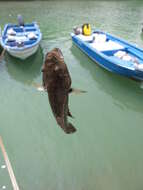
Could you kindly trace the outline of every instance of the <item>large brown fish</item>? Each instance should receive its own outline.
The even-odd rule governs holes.
[[[46,57],[45,62],[42,69],[43,75],[43,86],[44,88],[48,93],[49,100],[51,108],[58,124],[65,132],[66,133],[72,133],[76,131],[76,130],[72,124],[68,122],[67,116],[73,117],[72,116],[69,110],[68,103],[68,97],[70,92],[72,92],[71,83],[71,78],[68,71],[66,64],[65,64],[63,55],[60,49],[56,48],[49,52],[47,53]]]

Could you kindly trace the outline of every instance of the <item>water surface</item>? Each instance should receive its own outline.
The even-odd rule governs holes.
[[[110,73],[104,70],[97,65],[72,44],[70,37],[70,32],[75,25],[80,25],[85,22],[91,23],[94,27],[111,33],[143,47],[143,39],[141,33],[141,24],[143,21],[143,1],[121,1],[70,1],[0,2],[0,25],[3,27],[5,23],[11,22],[15,22],[17,14],[22,14],[27,22],[37,21],[40,26],[43,36],[41,47],[35,56],[33,56],[24,62],[17,60],[6,54],[0,65],[0,134],[3,138],[4,143],[13,167],[20,189],[43,190],[128,190],[143,189],[143,153],[142,149],[143,145],[143,91],[137,82]],[[72,83],[73,87],[82,89],[87,91],[86,94],[70,96],[70,109],[75,118],[72,122],[77,127],[77,133],[70,135],[66,135],[57,125],[51,111],[46,93],[37,92],[32,83],[42,83],[41,67],[43,63],[43,58],[46,52],[55,47],[60,47],[63,53],[72,78]],[[0,188],[4,183],[8,190],[12,189],[7,173],[0,169]]]

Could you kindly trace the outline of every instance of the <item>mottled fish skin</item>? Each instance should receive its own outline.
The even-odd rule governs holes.
[[[68,122],[68,116],[72,117],[72,115],[69,110],[68,103],[68,98],[71,87],[71,80],[66,64],[65,64],[63,56],[61,50],[57,48],[54,48],[52,51],[47,53],[46,57],[45,62],[42,69],[43,75],[43,86],[44,88],[48,93],[49,102],[53,113],[56,119],[57,123],[65,132],[66,133],[72,133],[76,131],[76,130],[72,124]]]

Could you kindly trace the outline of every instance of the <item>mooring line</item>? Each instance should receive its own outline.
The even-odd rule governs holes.
[[[0,145],[2,152],[2,153],[4,157],[4,158],[8,171],[12,184],[14,190],[19,190],[19,189],[15,176],[10,162],[6,151],[1,137],[0,138]]]
[[[2,59],[6,51],[4,48],[0,56],[0,59]]]

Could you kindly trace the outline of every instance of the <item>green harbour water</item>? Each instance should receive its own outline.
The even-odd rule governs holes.
[[[43,35],[43,39],[41,43],[41,47],[35,55],[25,61],[18,60],[6,54],[0,64],[0,135],[2,137],[18,183],[20,190],[129,190],[143,190],[143,153],[142,149],[143,145],[143,90],[140,83],[111,73],[101,68],[91,60],[72,44],[70,33],[73,27],[88,22],[94,27],[108,32],[127,40],[138,45],[143,48],[143,37],[141,33],[143,18],[143,1],[139,0],[137,1],[133,0],[121,1],[30,1],[10,2],[0,1],[0,25],[3,29],[5,23],[16,22],[17,14],[22,14],[26,22],[37,21]],[[76,133],[67,136],[57,125],[50,108],[47,94],[43,92],[38,92],[33,85],[35,83],[42,83],[42,76],[41,69],[46,52],[55,47],[61,48],[72,79],[72,87],[87,90],[87,93],[78,95],[74,94],[70,95],[69,107],[74,117],[71,121],[77,129]],[[12,188],[8,174],[5,170],[0,168],[0,190],[4,184],[8,190],[12,190]],[[0,167],[4,162],[1,151],[0,153]]]

